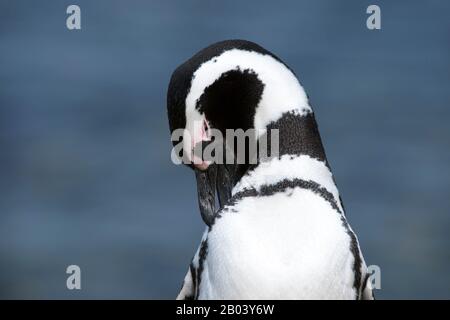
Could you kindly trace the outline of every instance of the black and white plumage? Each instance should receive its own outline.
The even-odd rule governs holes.
[[[218,164],[192,166],[196,172],[200,209],[207,226],[198,249],[190,265],[178,299],[373,299],[366,266],[356,237],[346,220],[343,206],[328,163],[308,97],[294,74],[280,59],[256,44],[240,39],[216,43],[202,50],[176,69],[172,76],[168,91],[168,112],[171,131],[184,128],[193,135],[205,135],[193,123],[201,121],[222,131],[226,129],[279,129],[279,156],[253,165],[247,164],[226,165]],[[215,194],[219,195],[219,207],[216,208]]]

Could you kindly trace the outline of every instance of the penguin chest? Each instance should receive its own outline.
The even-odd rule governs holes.
[[[202,286],[200,298],[235,299],[339,299],[355,298],[355,293],[352,286],[354,278],[352,267],[354,259],[350,251],[350,239],[343,226],[340,214],[330,206],[328,202],[310,190],[296,188],[296,189],[266,197],[245,198],[238,202],[231,211],[224,213],[216,222],[208,235],[208,253],[205,263],[205,280]]]

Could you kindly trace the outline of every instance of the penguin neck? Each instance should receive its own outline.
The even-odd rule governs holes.
[[[240,165],[237,170],[236,183],[233,193],[237,190],[256,184],[268,183],[273,180],[290,179],[304,179],[311,180],[318,179],[325,183],[334,183],[332,175],[326,157],[324,149],[315,119],[314,114],[311,112],[304,114],[294,111],[283,113],[279,119],[268,124],[265,129],[267,137],[263,140],[267,145],[267,150],[278,151],[275,155],[271,154],[269,158],[264,159],[258,158],[257,163],[249,165]],[[277,130],[278,134],[278,139],[272,140],[273,130]],[[272,143],[278,143],[278,148],[272,148]],[[272,176],[267,178],[263,176]]]
[[[283,114],[279,119],[268,124],[266,128],[267,136],[268,150],[271,150],[272,145],[272,141],[271,137],[273,130],[277,130],[278,134],[278,148],[277,154],[279,158],[287,155],[296,156],[305,155],[323,162],[327,163],[327,161],[324,149],[313,112],[309,112],[302,114],[296,111],[291,111]]]

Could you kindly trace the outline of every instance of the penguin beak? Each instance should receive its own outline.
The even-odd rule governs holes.
[[[217,212],[219,210],[226,204],[231,197],[231,192],[234,181],[234,165],[232,166],[224,164],[212,164],[205,170],[195,169],[195,173],[197,182],[198,200],[201,216],[206,225],[212,226]],[[216,193],[218,197],[218,207],[216,203]]]
[[[201,216],[206,225],[211,226],[214,220],[216,209],[216,197],[215,199],[216,191],[217,169],[217,165],[214,164],[205,170],[194,169],[197,183],[198,201]]]
[[[233,186],[234,180],[235,165],[228,165],[224,163],[218,164],[211,159],[205,159],[204,154],[205,148],[213,143],[221,145],[222,149],[226,147],[224,140],[213,140],[211,129],[207,120],[204,117],[201,121],[197,121],[192,123],[185,132],[189,133],[189,136],[184,137],[184,150],[189,150],[188,157],[190,161],[190,166],[194,169],[197,183],[198,202],[200,211],[202,218],[206,225],[210,226],[213,224],[217,211],[221,209],[228,201],[231,197],[231,191]]]

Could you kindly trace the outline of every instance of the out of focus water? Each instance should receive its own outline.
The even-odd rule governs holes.
[[[450,298],[450,201],[449,197],[450,179],[450,60],[450,1],[375,1],[382,9],[382,31],[369,31],[365,26],[367,1],[114,1],[108,0],[46,1],[2,0],[0,8],[0,298],[173,298],[177,293],[191,257],[199,242],[203,227],[197,208],[194,178],[190,170],[172,165],[165,102],[167,84],[174,68],[198,50],[216,41],[232,38],[241,38],[255,41],[280,56],[298,74],[312,101],[329,158],[347,209],[347,215],[359,238],[367,263],[380,265],[382,273],[382,289],[376,292],[377,298]],[[65,28],[66,7],[74,2],[80,5],[82,12],[82,31],[70,31]],[[82,268],[82,291],[67,291],[65,267],[75,263]]]

